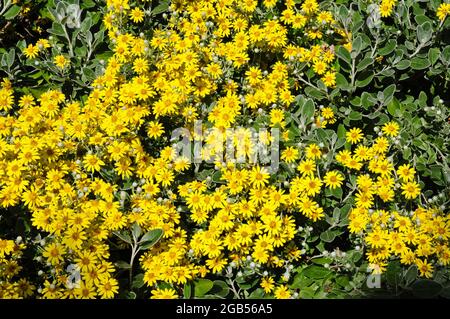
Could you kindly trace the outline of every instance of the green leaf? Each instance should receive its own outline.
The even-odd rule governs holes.
[[[431,19],[424,14],[425,13],[423,9],[418,10],[418,7],[415,7],[414,10],[415,15],[414,19],[418,25],[421,25],[428,22],[429,23],[433,22],[432,21]]]
[[[133,288],[135,288],[139,289],[143,287],[145,283],[144,284],[143,277],[144,279],[144,274],[142,273],[135,275],[134,277],[132,285]]]
[[[356,67],[359,72],[365,70],[369,65],[373,64],[374,60],[373,58],[369,57],[367,58],[365,58],[358,63]]]
[[[311,121],[312,123],[312,118],[314,115],[315,111],[315,107],[314,102],[310,99],[309,98],[303,106],[302,116],[305,120],[305,122],[309,124]]]
[[[136,293],[132,291],[129,291],[127,294],[126,298],[129,299],[136,299],[137,297]]]
[[[344,288],[348,286],[350,281],[349,279],[350,278],[344,275],[341,275],[336,278],[336,283],[342,287]]]
[[[310,265],[312,266],[307,266],[307,267],[303,269],[302,274],[307,277],[313,279],[323,279],[332,273],[331,271],[323,267],[322,267],[315,265]]]
[[[258,288],[254,290],[248,297],[250,299],[261,299],[263,298],[265,294],[263,289],[262,288]]]
[[[186,283],[184,286],[183,291],[183,295],[185,299],[190,299],[192,295],[192,284],[190,283]]]
[[[388,264],[388,266],[386,272],[386,279],[389,284],[395,287],[399,285],[401,277],[402,272],[402,268],[399,262],[400,261],[393,261]]]
[[[163,1],[151,11],[151,14],[154,15],[160,14],[167,11],[169,7],[169,1]]]
[[[349,88],[349,84],[347,80],[344,75],[340,74],[342,73],[337,73],[336,76],[336,86],[341,89],[346,90],[350,89]]]
[[[337,132],[337,135],[339,139],[345,139],[346,137],[346,131],[347,133],[345,126],[343,124],[339,124]]]
[[[417,279],[418,273],[417,267],[414,265],[413,265],[409,267],[404,276],[405,284],[408,286]]]
[[[384,99],[383,99],[385,104],[389,104],[391,102],[396,89],[396,85],[395,84],[391,84],[383,90]]]
[[[411,61],[411,65],[412,69],[417,70],[421,70],[429,67],[431,64],[428,59],[424,58],[414,57]]]
[[[226,282],[220,280],[216,280],[213,282],[213,286],[212,289],[207,293],[209,294],[222,297],[224,298],[228,295],[230,290]]]
[[[418,297],[425,298],[431,298],[437,296],[442,290],[442,285],[432,280],[426,279],[419,279],[411,286],[413,294]]]
[[[132,225],[131,229],[133,237],[137,239],[136,240],[140,237],[142,230],[138,223],[136,222]]]
[[[336,237],[336,236],[340,235],[341,231],[337,230],[328,230],[320,234],[320,239],[328,243],[329,243],[333,242]]]
[[[97,4],[92,0],[83,0],[80,6],[81,9],[87,9],[92,8]]]
[[[340,59],[344,61],[349,65],[351,65],[351,60],[352,60],[351,56],[349,52],[345,47],[341,46],[340,45],[337,51],[337,55]]]
[[[408,60],[402,60],[395,65],[398,70],[404,70],[410,67],[411,66],[411,62]]]
[[[381,56],[385,56],[393,52],[395,49],[397,45],[397,41],[393,39],[390,39],[383,48],[382,48],[378,50],[378,54]]]
[[[293,283],[289,286],[293,289],[301,289],[308,286],[309,285],[315,281],[305,276],[301,270],[301,272],[297,274],[294,278]]]
[[[428,59],[431,65],[434,65],[437,61],[438,60],[440,55],[440,51],[439,48],[430,48],[430,50],[428,52]]]
[[[92,18],[90,17],[86,17],[82,22],[80,26],[80,29],[82,33],[87,33],[91,28],[93,24]]]
[[[21,7],[17,5],[14,5],[6,11],[3,16],[6,20],[11,20],[13,19],[20,13]]]
[[[351,112],[348,116],[349,119],[354,121],[362,119],[362,114],[359,112],[355,111],[351,111]]]
[[[118,237],[123,241],[129,244],[132,244],[132,241],[130,235],[124,232],[114,231],[113,234]]]
[[[147,233],[143,235],[139,242],[141,245],[141,249],[145,250],[150,248],[153,246],[162,238],[163,234],[163,230],[161,229],[154,229],[147,232]]]
[[[57,22],[53,22],[51,28],[47,30],[50,33],[57,36],[61,36],[64,37],[65,35],[64,29],[63,28],[61,24]]]
[[[433,31],[432,24],[428,21],[418,26],[417,31],[417,37],[418,41],[422,44],[424,44],[430,40],[432,36]]]
[[[195,297],[202,297],[211,290],[214,285],[214,282],[210,280],[206,279],[197,279],[194,283],[194,291]]]
[[[342,198],[343,192],[343,191],[341,187],[336,187],[338,188],[330,189],[330,193],[336,198],[340,200]]]
[[[130,269],[131,267],[131,265],[127,262],[120,260],[116,262],[115,263],[116,267],[120,268],[121,269]]]
[[[334,261],[330,258],[326,257],[320,257],[318,258],[312,258],[311,261],[312,262],[315,264],[319,265],[323,265],[332,263]]]
[[[450,45],[448,45],[442,50],[441,59],[444,64],[450,64]]]
[[[13,66],[15,58],[15,50],[13,47],[6,55],[6,62],[8,67],[11,68]]]
[[[91,69],[86,67],[82,69],[83,73],[83,74],[86,78],[88,81],[92,81],[95,80],[96,76],[95,72]]]
[[[368,85],[372,80],[374,76],[374,74],[373,73],[369,73],[369,74],[362,78],[357,80],[356,82],[356,86],[359,87],[364,87]]]
[[[369,109],[371,107],[377,102],[377,99],[373,97],[372,96],[372,95],[367,92],[363,92],[361,96],[361,104],[365,109]]]
[[[325,96],[321,91],[309,86],[304,89],[306,90],[304,90],[307,95],[313,98],[319,99],[323,99]]]
[[[356,58],[360,53],[362,48],[363,42],[361,36],[357,36],[353,41],[352,44],[352,48],[351,57]]]
[[[388,109],[389,114],[395,117],[397,117],[401,116],[400,104],[398,100],[394,97],[391,101],[387,106],[387,111]]]
[[[315,298],[316,293],[317,289],[318,289],[317,284],[314,284],[309,287],[306,287],[300,290],[299,295],[300,298],[303,299],[310,299]]]

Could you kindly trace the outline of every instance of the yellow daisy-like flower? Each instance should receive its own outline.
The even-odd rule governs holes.
[[[405,182],[412,181],[416,172],[415,169],[408,164],[405,164],[398,167],[397,172],[398,176]]]
[[[23,50],[23,52],[28,59],[32,59],[37,57],[39,53],[39,47],[31,44]]]
[[[434,269],[433,270],[433,266],[426,260],[417,259],[416,262],[417,267],[420,273],[420,276],[428,278],[432,278]]]
[[[151,291],[152,294],[151,299],[177,299],[178,297],[178,296],[175,290],[171,288],[159,288]]]
[[[274,295],[276,299],[289,299],[291,298],[291,294],[288,288],[284,285],[277,287],[274,292]]]
[[[297,149],[293,147],[288,147],[282,152],[281,159],[287,162],[287,163],[291,163],[298,159],[299,152],[298,149]]]
[[[363,134],[361,129],[359,128],[351,128],[350,131],[346,133],[346,138],[347,142],[352,143],[350,144],[355,144],[359,142],[363,139]]]
[[[343,179],[345,178],[338,172],[336,171],[331,171],[327,172],[324,178],[324,182],[326,186],[331,188],[332,189],[338,188],[341,187]]]
[[[420,187],[418,183],[413,181],[414,182],[408,182],[404,184],[402,184],[402,194],[408,199],[413,199],[419,196],[420,192]]]
[[[436,14],[440,21],[444,21],[446,18],[450,13],[450,3],[442,3],[438,8]]]
[[[400,128],[398,123],[392,121],[383,125],[382,130],[383,133],[391,137],[393,137],[397,136],[399,132],[399,128]]]
[[[14,241],[10,240],[9,240],[0,239],[0,258],[2,258],[6,255],[10,254],[14,249]]]
[[[91,172],[100,171],[101,167],[102,166],[106,164],[99,158],[95,155],[93,154],[89,154],[85,156],[84,161],[85,166],[87,170]]]
[[[310,144],[306,149],[306,157],[309,159],[316,159],[321,157],[322,156],[322,152],[319,147],[315,144]]]
[[[71,62],[63,55],[57,55],[56,57],[55,55],[54,62],[55,64],[58,68],[63,69]]]
[[[139,23],[143,21],[144,19],[145,13],[139,8],[134,8],[130,13],[130,19],[135,23]]]

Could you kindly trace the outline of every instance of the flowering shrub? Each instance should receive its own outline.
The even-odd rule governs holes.
[[[48,35],[25,39],[0,50],[3,81],[0,92],[0,297],[7,298],[334,298],[380,294],[449,295],[450,221],[448,214],[450,172],[448,163],[450,52],[448,35],[450,4],[440,1],[350,1],[282,0],[134,1],[129,0],[83,1],[52,1],[45,2],[3,1],[2,21],[17,21],[31,5],[39,6],[49,26]]]

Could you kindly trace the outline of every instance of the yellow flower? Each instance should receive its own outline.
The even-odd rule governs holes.
[[[321,157],[322,155],[322,153],[319,147],[315,144],[310,144],[306,149],[306,157],[309,159],[317,159]]]
[[[29,44],[23,51],[25,55],[28,59],[32,59],[37,57],[39,53],[39,49],[38,46],[35,46],[31,44]]]
[[[298,149],[297,149],[293,147],[287,147],[286,149],[282,151],[281,158],[283,160],[287,162],[287,163],[291,163],[298,159],[299,152]]]
[[[316,0],[305,0],[301,7],[303,11],[309,14],[310,13],[312,13],[318,10],[319,6]]]
[[[399,131],[399,127],[398,123],[392,121],[387,123],[382,127],[382,132],[391,137],[397,136]]]
[[[415,169],[408,164],[404,164],[400,166],[399,165],[397,172],[398,176],[405,182],[412,181],[416,172]]]
[[[327,87],[334,87],[336,84],[336,72],[332,71],[327,71],[323,77],[321,78],[324,83]]]
[[[10,240],[0,239],[0,258],[2,258],[6,255],[9,255],[14,249],[14,241]]]
[[[71,62],[63,55],[57,55],[56,57],[55,55],[54,62],[55,64],[58,68],[63,69]]]
[[[142,22],[144,19],[145,14],[144,13],[140,8],[136,7],[130,13],[130,17],[133,22],[136,23]]]
[[[49,262],[53,265],[56,265],[63,261],[64,259],[65,250],[63,246],[57,243],[50,243],[45,249],[42,255],[46,258],[48,262]]]
[[[313,176],[308,176],[303,179],[303,188],[307,195],[312,196],[313,196],[317,195],[320,191],[322,185],[322,181],[320,179]]]
[[[259,166],[254,167],[251,172],[250,175],[250,181],[255,188],[259,188],[264,186],[268,181],[270,177],[270,175],[266,169],[262,168],[258,165]]]
[[[261,281],[260,286],[263,288],[265,293],[269,293],[273,291],[274,287],[274,279],[271,277],[263,277]]]
[[[417,259],[415,264],[416,264],[420,273],[420,276],[428,278],[432,278],[433,276],[433,272],[434,270],[432,265],[428,263],[429,262],[425,259],[426,260]]]
[[[289,299],[291,298],[291,294],[289,290],[285,285],[282,285],[275,288],[274,293],[275,298],[278,299]]]
[[[164,129],[162,124],[156,121],[151,121],[148,125],[147,130],[148,136],[151,138],[157,138],[161,136],[164,132]]]
[[[86,168],[86,170],[92,173],[96,171],[100,171],[102,165],[103,167],[105,164],[100,158],[93,154],[89,154],[85,156],[84,160],[84,164]]]
[[[410,182],[409,182],[402,184],[401,188],[403,189],[402,193],[405,197],[407,199],[413,199],[419,196],[420,194],[420,187],[418,183],[414,181]]]
[[[345,178],[338,172],[336,171],[328,171],[324,177],[324,181],[326,186],[332,188],[330,189],[334,189],[340,187],[341,187],[343,179]]]
[[[151,295],[151,299],[177,299],[178,297],[178,296],[175,290],[171,288],[159,288],[151,291],[152,297]]]
[[[346,138],[347,142],[352,143],[350,144],[355,144],[362,140],[363,138],[363,134],[361,129],[359,128],[353,128],[348,132],[346,134]]]
[[[439,19],[439,20],[444,21],[446,18],[450,13],[450,3],[441,3],[437,10],[436,14]]]
[[[114,297],[114,295],[118,293],[118,288],[119,288],[117,280],[108,276],[102,276],[98,285],[97,286],[97,292],[103,300],[104,299],[110,299]]]

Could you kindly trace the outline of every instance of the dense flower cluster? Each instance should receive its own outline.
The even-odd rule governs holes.
[[[396,168],[387,155],[389,144],[389,139],[398,135],[399,127],[397,123],[391,122],[383,125],[382,132],[387,136],[380,136],[374,141],[372,146],[368,147],[361,143],[351,152],[347,150],[341,151],[336,157],[338,161],[347,168],[359,171],[356,181],[355,196],[355,206],[350,213],[349,231],[362,237],[367,245],[367,257],[375,273],[381,273],[386,270],[387,262],[390,258],[399,259],[403,265],[416,264],[422,276],[431,277],[433,272],[432,264],[436,262],[440,265],[448,265],[450,261],[450,250],[448,244],[450,233],[450,218],[435,209],[428,209],[420,208],[410,210],[400,207],[393,209],[390,203],[410,200],[420,196],[421,191],[420,186],[415,179],[415,169],[408,164],[401,165]],[[362,138],[362,132],[351,129],[347,137],[350,141],[355,143]]]
[[[144,232],[162,228],[163,238],[139,256],[139,266],[144,271],[143,282],[151,288],[152,298],[177,298],[182,286],[193,279],[221,273],[231,265],[237,269],[251,260],[258,272],[265,292],[279,298],[290,298],[294,293],[286,285],[275,285],[273,278],[309,252],[301,245],[304,239],[298,228],[322,220],[331,208],[320,202],[324,193],[344,188],[351,174],[359,175],[348,197],[355,201],[350,216],[349,231],[366,243],[368,260],[376,271],[383,271],[388,258],[398,258],[406,265],[415,263],[423,276],[430,277],[435,264],[449,264],[450,219],[433,208],[417,208],[414,199],[420,196],[421,187],[416,181],[414,168],[407,164],[396,167],[389,157],[390,140],[397,136],[401,126],[395,122],[386,123],[371,146],[360,128],[352,128],[346,134],[346,148],[329,161],[330,150],[313,141],[298,144],[288,124],[295,100],[312,78],[321,80],[325,88],[336,86],[335,47],[336,42],[351,50],[350,36],[316,0],[295,1],[251,0],[173,1],[164,25],[154,31],[150,39],[122,27],[130,23],[137,32],[145,18],[149,1],[107,0],[104,22],[113,46],[114,55],[109,60],[102,75],[94,81],[92,91],[85,101],[73,101],[57,90],[51,90],[38,97],[25,95],[15,98],[11,82],[4,80],[0,92],[0,206],[6,208],[22,205],[30,212],[32,225],[43,234],[38,243],[39,287],[24,279],[16,280],[23,244],[0,238],[0,297],[15,298],[35,295],[45,298],[112,298],[120,291],[111,247],[124,247],[117,237],[137,224]],[[249,163],[261,147],[269,145],[276,138],[270,129],[280,129],[282,173],[272,172],[261,164]],[[171,130],[179,127],[187,128],[189,140],[201,143],[200,164],[193,164],[187,156],[181,156],[170,138]],[[303,128],[308,131],[336,124],[335,111],[332,107],[323,107],[313,115],[313,124]],[[27,58],[34,59],[51,44],[41,39],[36,45],[31,44],[23,51]],[[230,138],[239,160],[225,161],[223,143]],[[381,1],[381,16],[389,17],[397,1]],[[54,64],[63,70],[70,63],[62,53],[54,57]],[[408,209],[392,208],[392,204],[408,201]],[[196,177],[200,165],[210,176]],[[268,128],[254,137],[250,128]],[[80,274],[80,280],[73,284],[73,268]],[[439,19],[449,12],[443,7],[438,10]]]

